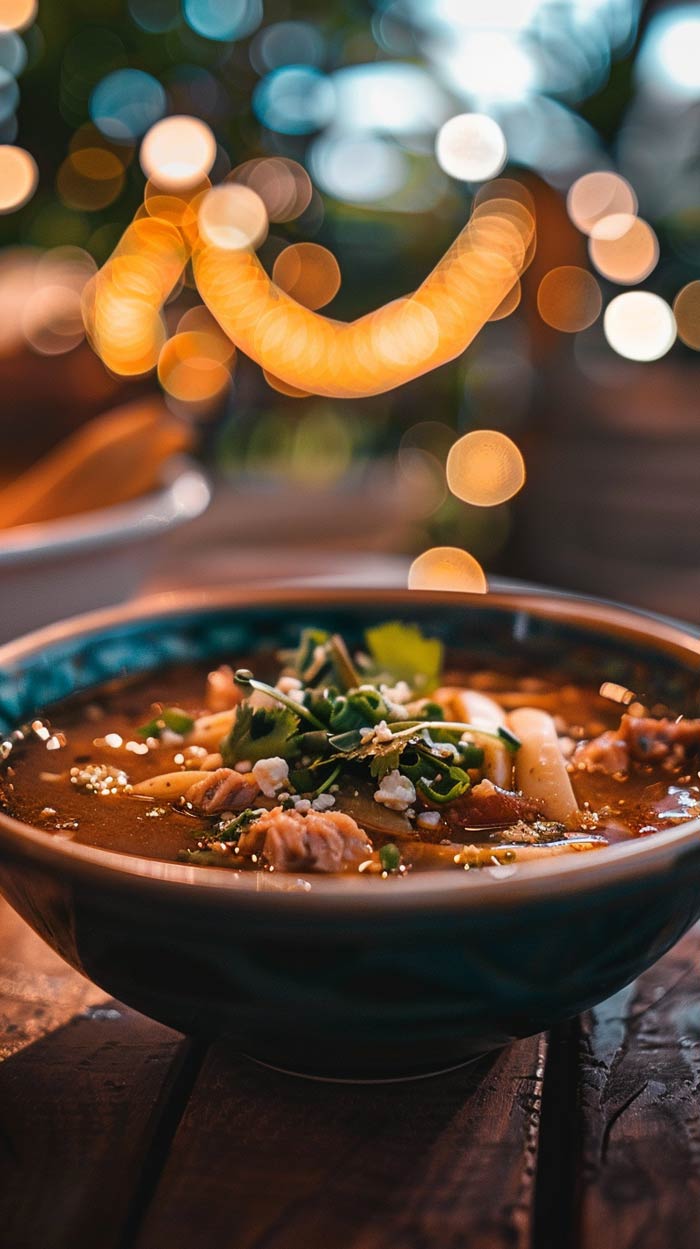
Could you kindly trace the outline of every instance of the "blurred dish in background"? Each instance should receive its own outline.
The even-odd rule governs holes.
[[[207,477],[186,457],[161,466],[161,487],[129,501],[67,518],[17,526],[0,533],[0,642],[12,638],[26,631],[85,610],[119,603],[137,591],[157,559],[163,537],[178,526],[201,515],[211,499]]]

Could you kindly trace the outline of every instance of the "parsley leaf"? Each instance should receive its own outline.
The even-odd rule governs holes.
[[[231,731],[220,745],[224,764],[229,767],[242,760],[246,760],[253,764],[264,758],[277,757],[288,758],[297,753],[298,747],[295,737],[300,725],[300,717],[286,707],[252,709],[246,701],[239,706]]]
[[[396,681],[405,680],[415,693],[433,690],[439,682],[443,664],[444,648],[440,640],[425,638],[418,627],[396,621],[382,624],[369,629],[365,633],[366,643],[377,672]]]

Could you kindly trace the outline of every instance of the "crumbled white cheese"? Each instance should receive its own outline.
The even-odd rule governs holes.
[[[366,726],[359,729],[361,740],[361,744],[366,744],[373,740],[374,736],[374,726]]]
[[[419,826],[431,829],[435,828],[440,823],[441,817],[439,811],[425,811],[420,813],[417,820]]]
[[[309,799],[301,798],[294,798],[294,809],[298,812],[304,814],[311,809],[311,802]]]
[[[385,720],[381,720],[374,730],[374,740],[380,743],[392,740],[393,732]]]
[[[147,742],[138,742],[134,740],[130,740],[125,743],[125,748],[127,751],[137,755],[144,755],[149,753],[149,748]]]
[[[415,802],[416,796],[415,788],[410,779],[402,776],[396,768],[387,774],[382,780],[380,785],[373,795],[375,801],[389,808],[402,811],[406,810]]]
[[[239,760],[234,766],[234,770],[238,772],[246,774],[250,772],[252,768],[252,763],[248,760]]]
[[[106,746],[115,749],[121,748],[123,744],[123,739],[119,733],[107,733],[103,739]]]
[[[311,804],[312,809],[319,812],[322,812],[331,808],[335,805],[335,799],[333,795],[328,793],[323,793],[314,798]]]
[[[380,692],[385,699],[397,704],[404,705],[411,699],[411,689],[405,681],[400,681],[393,687],[383,684],[379,686]]]
[[[161,744],[175,746],[183,744],[184,740],[184,736],[166,727],[162,729],[160,736]]]
[[[252,767],[252,773],[265,796],[272,797],[285,785],[289,776],[289,770],[287,762],[280,757],[272,757],[267,759],[260,760]]]

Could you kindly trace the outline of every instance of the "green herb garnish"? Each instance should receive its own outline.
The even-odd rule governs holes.
[[[163,708],[157,716],[136,730],[139,736],[146,738],[160,738],[164,730],[166,729],[183,736],[191,731],[195,723],[194,718],[180,708],[176,707]]]
[[[379,859],[383,871],[389,873],[398,871],[401,864],[401,855],[400,851],[396,845],[392,843],[386,843],[379,851]]]
[[[438,685],[443,665],[444,649],[441,640],[425,638],[418,627],[398,622],[390,622],[368,629],[365,634],[366,643],[376,671],[379,675],[398,681],[403,680],[416,692],[429,692]]]
[[[286,707],[252,709],[245,701],[239,706],[232,728],[221,744],[222,760],[227,767],[245,760],[253,764],[262,759],[273,757],[291,758],[298,753],[298,744],[296,740],[300,723],[299,715]]]

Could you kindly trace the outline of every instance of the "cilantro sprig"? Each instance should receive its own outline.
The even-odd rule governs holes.
[[[265,708],[253,708],[245,702],[239,706],[232,728],[221,744],[221,753],[224,764],[228,767],[245,760],[253,764],[260,760],[272,757],[289,758],[297,754],[299,748],[296,739],[300,724],[300,716],[287,707]]]

